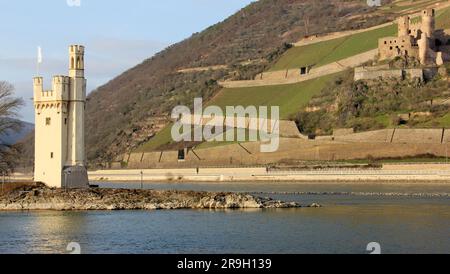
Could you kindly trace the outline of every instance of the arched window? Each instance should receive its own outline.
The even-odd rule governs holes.
[[[80,57],[77,57],[77,69],[81,69],[81,64]]]
[[[71,69],[74,69],[74,59],[72,56],[71,61]]]

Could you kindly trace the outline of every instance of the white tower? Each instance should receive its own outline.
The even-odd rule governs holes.
[[[34,78],[35,133],[35,181],[45,183],[49,186],[54,187],[81,188],[89,186],[86,167],[84,136],[84,112],[86,100],[86,80],[84,76],[84,46],[74,45],[69,47],[69,76],[53,76],[52,90],[47,91],[43,90],[43,77]]]

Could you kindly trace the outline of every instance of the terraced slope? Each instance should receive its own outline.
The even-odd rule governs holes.
[[[397,25],[393,25],[382,28],[341,38],[313,44],[299,47],[295,47],[287,51],[275,65],[269,70],[272,71],[290,69],[314,65],[316,67],[324,65],[362,53],[368,51],[377,47],[379,38],[397,35]]]

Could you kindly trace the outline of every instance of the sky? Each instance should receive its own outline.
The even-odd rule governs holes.
[[[44,77],[44,89],[50,89],[52,75],[68,75],[68,46],[72,44],[83,44],[86,48],[85,74],[88,81],[88,92],[105,83],[126,70],[140,63],[171,44],[178,42],[212,25],[225,19],[255,0],[88,0],[0,0],[0,81],[7,81],[15,86],[16,96],[24,98],[26,105],[20,111],[21,120],[34,123],[34,114],[32,104],[32,78],[38,74],[37,61],[37,46],[42,48],[43,62],[39,67],[39,75]]]

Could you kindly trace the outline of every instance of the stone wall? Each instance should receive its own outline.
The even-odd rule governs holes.
[[[310,69],[308,74],[304,75],[300,75],[300,68],[285,70],[281,71],[265,72],[256,76],[254,80],[232,81],[224,81],[218,83],[225,88],[238,88],[247,87],[266,86],[277,85],[292,84],[310,80],[344,71],[348,69],[353,68],[376,58],[378,51],[379,50],[376,49],[343,59],[333,63]]]
[[[359,67],[355,68],[355,72],[354,79],[355,81],[362,80],[373,80],[381,78],[393,78],[401,80],[406,77],[413,78],[418,78],[422,81],[429,78],[429,74],[433,76],[437,73],[434,70],[429,72],[425,78],[425,73],[423,69],[391,69],[387,66],[379,66],[377,67]]]
[[[189,150],[184,161],[178,161],[178,152],[174,151],[165,152],[133,153],[129,156],[128,168],[168,168],[175,167],[179,168],[200,166],[205,167],[242,166],[264,165],[282,161],[297,160],[339,160],[364,159],[370,156],[377,158],[410,157],[429,154],[444,157],[450,146],[450,130],[434,129],[386,129],[380,130],[320,138],[316,140],[309,140],[305,138],[280,138],[279,151],[272,153],[260,153],[261,143],[257,142],[236,144],[200,149]]]

